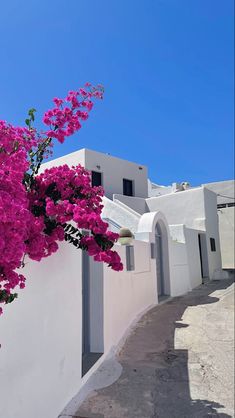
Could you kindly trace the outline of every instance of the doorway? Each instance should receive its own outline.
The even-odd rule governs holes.
[[[82,376],[86,374],[88,371],[102,355],[104,351],[103,332],[103,263],[94,261],[93,258],[88,255],[86,251],[82,251],[82,256]]]
[[[157,283],[158,300],[170,295],[170,283],[169,270],[168,247],[168,243],[167,232],[166,228],[164,224],[161,225],[160,222],[157,222],[155,230],[156,259]]]
[[[201,233],[199,234],[198,235],[199,254],[200,256],[201,274],[202,279],[210,277],[209,276],[209,270],[208,259],[207,248],[206,235],[202,233]]]

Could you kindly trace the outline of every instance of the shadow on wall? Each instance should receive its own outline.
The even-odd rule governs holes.
[[[205,305],[218,302],[218,298],[209,296],[214,290],[227,288],[233,282],[228,280],[220,282],[210,282],[196,289],[185,296],[175,298],[154,308],[142,317],[136,328],[126,342],[118,359],[123,368],[120,378],[113,384],[105,388],[96,391],[82,404],[77,413],[79,417],[100,418],[152,418],[201,418],[209,416],[216,416],[227,418],[232,418],[227,414],[216,410],[225,407],[219,403],[203,399],[191,399],[190,392],[188,365],[188,350],[175,349],[175,331],[180,328],[189,326],[180,322],[185,311],[189,306]],[[204,368],[199,359],[195,357],[198,369],[197,384],[200,390],[200,382],[207,378]]]

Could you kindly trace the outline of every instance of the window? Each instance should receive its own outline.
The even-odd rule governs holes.
[[[155,259],[156,257],[156,244],[155,243],[151,243],[151,248],[150,246],[151,250],[151,259]]]
[[[123,180],[123,194],[127,196],[133,196],[133,182],[132,180],[124,179]]]
[[[214,238],[210,238],[210,241],[211,251],[214,252],[216,251],[215,239]]]
[[[101,186],[102,184],[102,173],[94,171],[92,171],[92,187],[97,186]]]
[[[126,245],[126,269],[127,271],[131,271],[135,269],[134,254],[134,246],[132,246],[128,245],[127,247]]]
[[[235,202],[231,202],[227,203],[219,204],[217,206],[218,209],[230,207],[234,207],[235,206]]]

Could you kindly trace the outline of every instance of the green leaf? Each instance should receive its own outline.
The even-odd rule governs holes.
[[[26,125],[30,127],[30,123],[31,123],[30,119],[26,119],[25,121]]]

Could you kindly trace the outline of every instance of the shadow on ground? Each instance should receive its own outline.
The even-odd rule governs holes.
[[[123,369],[121,376],[114,384],[94,392],[85,400],[74,417],[99,418],[182,418],[223,417],[229,418],[233,416],[222,412],[224,405],[205,399],[191,399],[188,368],[188,351],[175,349],[175,333],[177,329],[189,326],[181,321],[187,307],[195,307],[199,305],[207,305],[220,303],[220,299],[209,295],[214,291],[226,289],[232,284],[232,279],[216,282],[210,282],[196,289],[184,296],[175,298],[155,307],[142,317],[137,326],[126,342],[118,357]],[[207,373],[205,366],[195,352],[195,385],[199,387]]]

